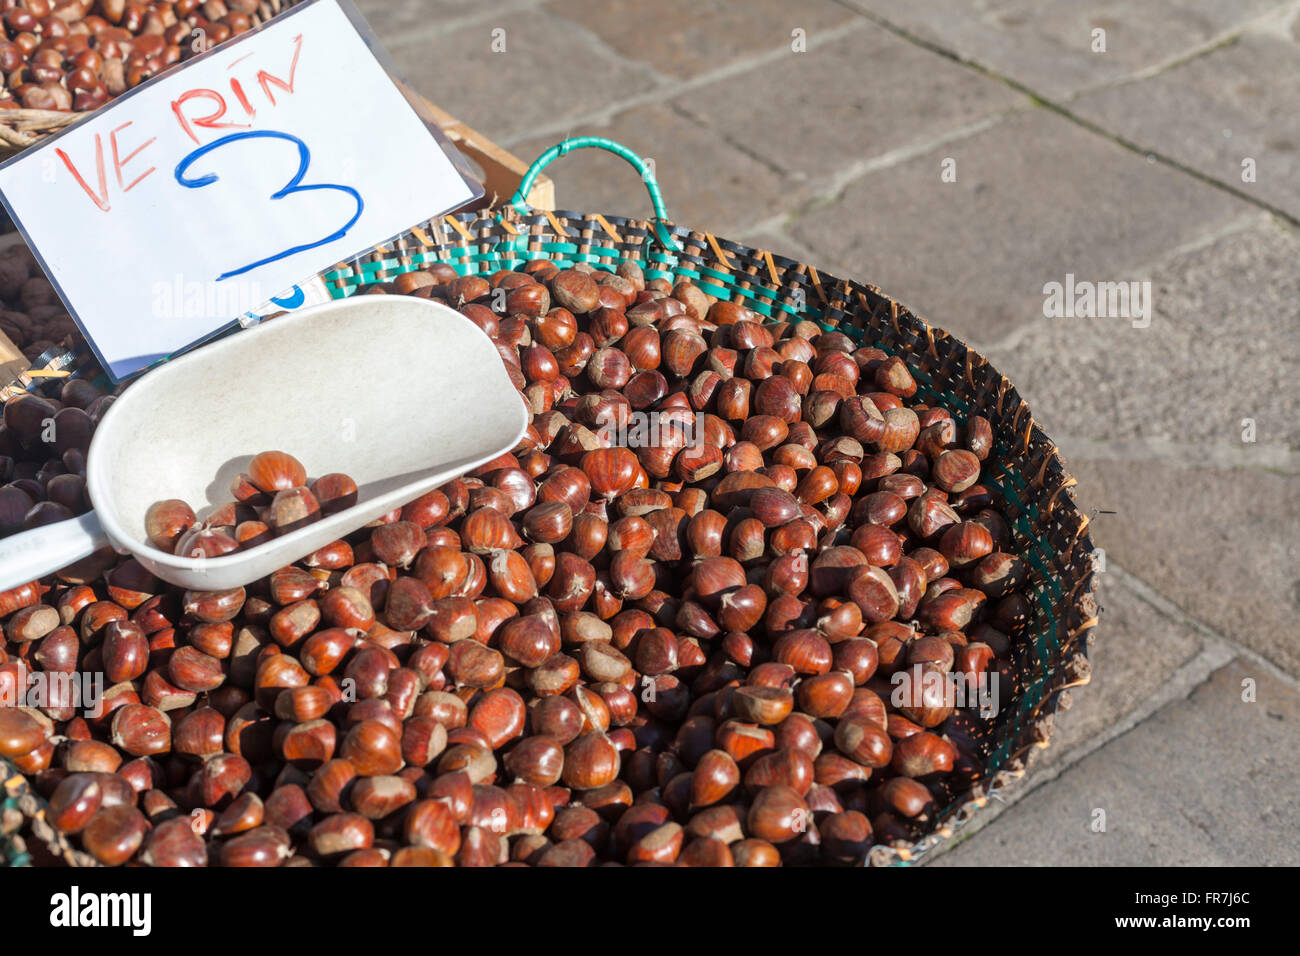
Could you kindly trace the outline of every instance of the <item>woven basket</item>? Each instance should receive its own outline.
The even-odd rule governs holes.
[[[1013,651],[1016,674],[1014,696],[987,727],[981,745],[982,773],[939,814],[931,831],[914,842],[872,848],[869,865],[913,864],[954,835],[999,791],[1024,775],[1035,753],[1049,744],[1056,709],[1068,706],[1070,688],[1089,683],[1088,638],[1097,623],[1088,519],[1073,502],[1073,484],[1053,442],[1038,427],[1013,385],[981,356],[944,331],[933,327],[873,287],[821,273],[809,265],[669,222],[652,170],[627,148],[602,138],[582,137],[553,146],[531,166],[510,202],[500,208],[427,220],[391,243],[334,266],[322,276],[335,299],[376,290],[403,273],[446,262],[463,275],[515,268],[532,259],[551,259],[563,268],[582,261],[609,272],[625,261],[638,262],[648,278],[688,279],[719,299],[736,300],[773,321],[809,319],[906,360],[918,384],[917,401],[944,404],[962,426],[970,415],[983,414],[993,425],[995,443],[982,481],[999,499],[1012,534],[1011,549],[1027,562],[1033,619]],[[537,175],[558,156],[582,147],[599,147],[623,157],[641,173],[656,213],[649,221],[586,213],[533,211],[523,201]],[[11,766],[0,760],[0,772],[7,781],[0,830],[0,866],[35,862],[78,866],[97,865],[43,820],[44,805]]]
[[[94,112],[80,113],[67,111],[26,109],[0,109],[0,161],[6,160],[50,135],[58,132],[74,122]],[[302,0],[262,0],[258,10],[249,17],[254,27],[270,19],[284,10],[293,6]]]
[[[1029,566],[1028,596],[1035,611],[1027,635],[1013,651],[1017,677],[1014,699],[992,720],[984,742],[983,775],[938,815],[932,832],[912,844],[874,847],[870,865],[914,862],[955,833],[992,795],[1025,773],[1035,751],[1048,745],[1056,709],[1069,706],[1068,688],[1089,683],[1088,638],[1097,621],[1093,589],[1093,547],[1087,532],[1089,520],[1075,505],[1070,477],[1054,443],[1038,426],[1011,382],[960,340],[932,326],[873,286],[822,274],[813,266],[669,222],[653,173],[641,159],[617,143],[597,137],[579,137],[552,147],[532,165],[512,198],[503,208],[427,221],[397,240],[337,266],[323,276],[335,299],[364,292],[405,272],[444,262],[464,274],[513,269],[532,259],[550,259],[563,268],[582,261],[609,272],[626,260],[640,264],[647,278],[687,279],[718,299],[736,300],[774,321],[807,319],[905,359],[919,385],[916,400],[946,406],[963,427],[969,415],[984,415],[993,425],[995,445],[982,481],[1000,501],[1010,527],[1014,550]],[[557,157],[583,146],[604,149],[624,158],[639,171],[651,197],[656,217],[647,221],[588,213],[534,211],[522,202],[536,176]]]

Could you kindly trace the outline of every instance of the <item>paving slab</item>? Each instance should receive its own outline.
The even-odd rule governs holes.
[[[1153,461],[1069,459],[1068,464],[1077,481],[1078,501],[1085,510],[1106,509],[1117,513],[1097,516],[1090,529],[1094,544],[1107,552],[1105,556],[1223,636],[1257,652],[1294,676],[1300,676],[1300,643],[1295,622],[1300,614],[1300,550],[1295,531],[1300,505],[1300,476],[1245,469],[1194,469]]]
[[[1159,612],[1118,574],[1099,574],[1097,600],[1102,609],[1089,656],[1093,676],[1089,685],[1071,690],[1071,708],[1056,713],[1050,746],[1040,753],[1034,763],[1033,772],[1070,762],[1077,749],[1090,745],[1096,738],[1113,734],[1126,717],[1142,708],[1167,685],[1176,672],[1202,649],[1202,641],[1192,628]]]
[[[380,35],[414,89],[489,138],[502,142],[536,127],[542,120],[559,121],[568,116],[576,117],[655,86],[655,80],[643,67],[623,61],[574,29],[571,23],[540,10],[511,10],[498,18],[490,18],[449,30],[416,30],[404,36]],[[493,43],[503,39],[504,51],[494,52]]]
[[[800,30],[805,41],[816,33],[855,21],[858,15],[832,0],[802,0],[797,5],[783,0],[600,0],[553,0],[547,7],[596,34],[625,58],[647,64],[663,76],[682,80],[731,65],[757,53],[790,48],[798,38],[793,31]]]
[[[1028,104],[1028,99],[1004,84],[919,47],[878,26],[868,24],[805,53],[795,53],[682,94],[675,102],[748,151],[799,179],[825,179],[866,160],[933,139],[997,113]]]
[[[1068,273],[1093,282],[1150,278],[1130,273],[1134,263],[1150,262],[1193,239],[1216,231],[1251,208],[1247,204],[1175,170],[1154,164],[1046,109],[1014,113],[985,130],[859,178],[833,202],[812,209],[786,226],[793,237],[823,256],[817,264],[836,274],[874,283],[932,323],[979,347],[996,341],[1015,329],[1044,322],[1045,284],[1065,281]],[[955,170],[955,182],[941,181],[946,169]]]
[[[1295,741],[1300,735],[1300,692],[1238,657],[1217,671],[1186,698],[1168,704],[1138,726],[1072,766],[1019,801],[982,830],[934,860],[935,866],[1138,865],[1146,866],[1300,864],[1300,843],[1293,838],[1300,824],[1300,773],[1294,758]],[[1243,702],[1243,679],[1255,681],[1255,702]],[[1092,831],[1097,809],[1105,812],[1105,832]]]
[[[691,228],[707,230],[732,239],[734,229],[759,217],[797,208],[806,198],[803,186],[737,148],[687,115],[667,104],[634,107],[616,115],[611,123],[576,125],[568,135],[594,135],[610,137],[652,161],[671,218]],[[546,170],[555,183],[558,208],[645,217],[653,213],[649,198],[637,173],[620,158],[600,150],[582,150],[560,158]],[[563,136],[548,136],[516,143],[511,148],[515,154],[528,161],[559,141]]]
[[[465,19],[486,16],[502,16],[536,5],[536,0],[421,0],[353,0],[355,5],[385,45],[408,42],[415,37],[430,37]]]
[[[1039,318],[1009,340],[989,346],[985,354],[1030,403],[1036,419],[1068,455],[1094,453],[1088,443],[1126,444],[1134,453],[1159,457],[1161,448],[1176,447],[1184,461],[1246,465],[1270,448],[1277,460],[1300,448],[1300,390],[1294,386],[1300,373],[1300,232],[1264,213],[1249,213],[1244,228],[1231,231],[1202,247],[1173,255],[1150,270],[1152,308],[1150,326],[1140,329],[1124,318]],[[1243,418],[1255,421],[1255,443],[1242,442]]]
[[[1150,77],[1088,93],[1071,106],[1076,113],[1115,133],[1239,189],[1295,217],[1300,217],[1300,111],[1300,42],[1285,36],[1247,33],[1231,44]]]
[[[933,0],[924,4],[908,0],[849,0],[850,4],[873,13],[916,36],[1017,81],[1052,99],[1066,99],[1083,89],[1115,81],[1185,56],[1263,15],[1288,6],[1281,0],[1203,0],[1192,6],[1180,0],[1105,0],[1085,4],[1052,0]],[[1094,30],[1105,30],[1105,52],[1093,52]]]

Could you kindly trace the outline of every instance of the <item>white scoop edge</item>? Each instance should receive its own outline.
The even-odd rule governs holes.
[[[116,400],[95,432],[87,457],[87,490],[95,512],[0,540],[0,590],[7,590],[65,567],[109,543],[170,583],[196,591],[241,587],[297,560],[407,502],[515,447],[527,428],[528,413],[489,337],[455,310],[427,300],[391,295],[360,296],[310,308],[216,341],[147,373]],[[143,518],[151,502],[180,497],[204,514],[231,499],[229,484],[257,451],[284,450],[300,458],[312,478],[333,471],[349,473],[361,487],[357,505],[247,551],[208,559],[183,558],[152,547],[145,536]]]

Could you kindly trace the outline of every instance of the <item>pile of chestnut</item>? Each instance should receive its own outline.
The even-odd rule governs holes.
[[[82,378],[68,378],[54,395],[22,394],[5,403],[0,429],[0,537],[72,517],[90,509],[85,489],[85,455],[95,428],[115,398]],[[19,244],[0,251],[0,331],[31,360],[64,341],[80,341],[76,327],[27,247]]]
[[[861,865],[873,845],[908,844],[982,776],[987,720],[942,693],[895,702],[892,676],[906,668],[996,682],[1004,709],[1016,691],[1013,650],[1027,629],[1026,570],[982,473],[995,447],[990,422],[921,403],[908,362],[807,321],[767,323],[745,307],[622,265],[615,273],[537,261],[517,271],[463,277],[441,264],[366,291],[433,298],[456,308],[491,337],[533,421],[516,449],[244,589],[179,593],[128,559],[0,594],[4,638],[0,693],[12,695],[31,670],[105,673],[104,706],[93,714],[62,700],[0,711],[0,746],[50,802],[49,821],[104,864],[349,866],[678,864],[695,866]],[[232,488],[235,501],[204,521],[158,508],[148,524],[158,546],[274,530],[267,513],[282,491],[314,487],[290,454],[263,453]],[[632,426],[657,412],[651,430]]]
[[[26,246],[20,243],[0,250],[0,329],[31,361],[46,350],[58,344],[68,336],[78,334],[76,325],[68,314],[51,283],[46,279],[35,258]]]
[[[231,489],[235,499],[213,510],[201,523],[189,503],[180,499],[167,499],[154,503],[145,514],[145,534],[152,545],[170,553],[200,560],[251,548],[356,504],[359,488],[350,476],[333,472],[308,483],[306,469],[298,459],[281,451],[266,451],[252,457],[247,472],[237,476]]]
[[[81,112],[93,110],[164,70],[256,25],[261,0],[0,0],[0,110],[20,108]]]

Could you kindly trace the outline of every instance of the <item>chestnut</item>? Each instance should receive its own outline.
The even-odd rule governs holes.
[[[139,858],[145,865],[153,867],[203,867],[208,865],[208,850],[203,840],[195,831],[190,818],[178,817],[160,823],[149,833]]]
[[[562,776],[565,785],[577,790],[592,790],[612,782],[617,776],[620,765],[619,752],[604,734],[596,732],[582,735],[566,747],[563,765]]]
[[[870,821],[861,811],[849,810],[831,814],[819,824],[822,857],[829,864],[847,866],[862,866],[873,840],[873,833]]]
[[[145,514],[145,530],[147,538],[153,546],[170,554],[174,552],[177,540],[197,523],[197,516],[191,507],[184,501],[177,499],[169,499],[152,504]]]
[[[755,838],[779,845],[795,839],[807,829],[811,822],[809,808],[796,790],[789,786],[779,784],[761,789],[751,804],[746,819],[746,828]]]
[[[345,737],[339,751],[341,757],[349,762],[361,777],[395,773],[401,768],[402,762],[400,739],[398,735],[378,720],[365,720],[354,726]]]
[[[738,717],[749,722],[765,725],[779,725],[793,710],[794,694],[787,688],[756,686],[737,687],[732,697],[732,705]]]
[[[265,808],[262,799],[255,793],[246,792],[240,795],[217,816],[210,830],[213,835],[225,836],[245,832],[261,825],[263,821]]]
[[[948,449],[939,454],[934,463],[932,470],[932,478],[935,485],[946,492],[961,492],[972,486],[978,479],[980,472],[980,461],[974,453],[963,449]]]
[[[380,820],[398,811],[416,799],[416,788],[414,783],[404,777],[392,775],[377,775],[358,779],[350,792],[350,802],[354,811],[371,820]]]
[[[430,848],[452,856],[456,855],[461,845],[461,834],[456,817],[448,804],[440,799],[425,799],[412,804],[405,817],[404,828],[405,839],[413,846]]]
[[[101,863],[106,866],[118,866],[127,862],[136,852],[143,842],[148,829],[148,824],[143,814],[133,806],[114,806],[100,809],[85,826],[80,836],[83,847]]]
[[[730,846],[735,866],[742,867],[781,867],[781,859],[779,851],[772,843],[762,839],[751,838],[738,841]]]
[[[308,845],[315,854],[324,857],[341,855],[355,850],[369,848],[374,838],[374,829],[370,820],[358,813],[343,812],[334,814],[315,824],[308,835]]]
[[[951,770],[956,756],[955,748],[946,740],[929,732],[922,732],[897,740],[891,755],[891,763],[894,770],[904,777],[919,778],[929,778],[933,775]]]
[[[845,716],[837,723],[834,732],[834,741],[837,748],[842,754],[867,767],[878,768],[888,765],[893,754],[893,746],[887,733],[879,726],[866,718],[857,716]]]
[[[305,486],[307,477],[305,467],[290,454],[280,451],[267,451],[255,455],[250,461],[246,469],[249,482],[262,493],[269,494]]]
[[[694,810],[716,804],[726,799],[740,784],[741,772],[734,759],[726,751],[719,749],[711,749],[701,756],[691,776],[690,795],[690,805]]]
[[[65,833],[78,833],[87,826],[100,808],[103,797],[103,791],[98,779],[92,774],[74,773],[62,779],[49,800],[48,820],[56,828]]]
[[[143,704],[136,703],[126,705],[114,711],[111,726],[111,739],[114,746],[133,756],[143,756],[169,752],[171,748],[171,721],[165,713]],[[0,737],[0,753],[5,753],[3,746],[3,737]]]
[[[227,867],[249,867],[278,866],[292,854],[290,837],[286,831],[276,826],[260,826],[227,840],[221,847],[221,864]]]
[[[847,708],[851,700],[855,684],[854,675],[841,671],[835,671],[824,674],[811,676],[801,681],[798,687],[798,699],[801,711],[814,718],[835,718],[840,716]]]
[[[744,783],[747,790],[756,794],[767,788],[778,785],[789,786],[802,796],[806,796],[814,782],[815,770],[813,758],[801,750],[793,748],[780,748],[771,753],[758,757],[744,773]]]
[[[224,743],[226,720],[219,712],[209,706],[195,710],[185,715],[175,724],[173,732],[173,747],[176,752],[200,759],[217,755],[223,751]]]

